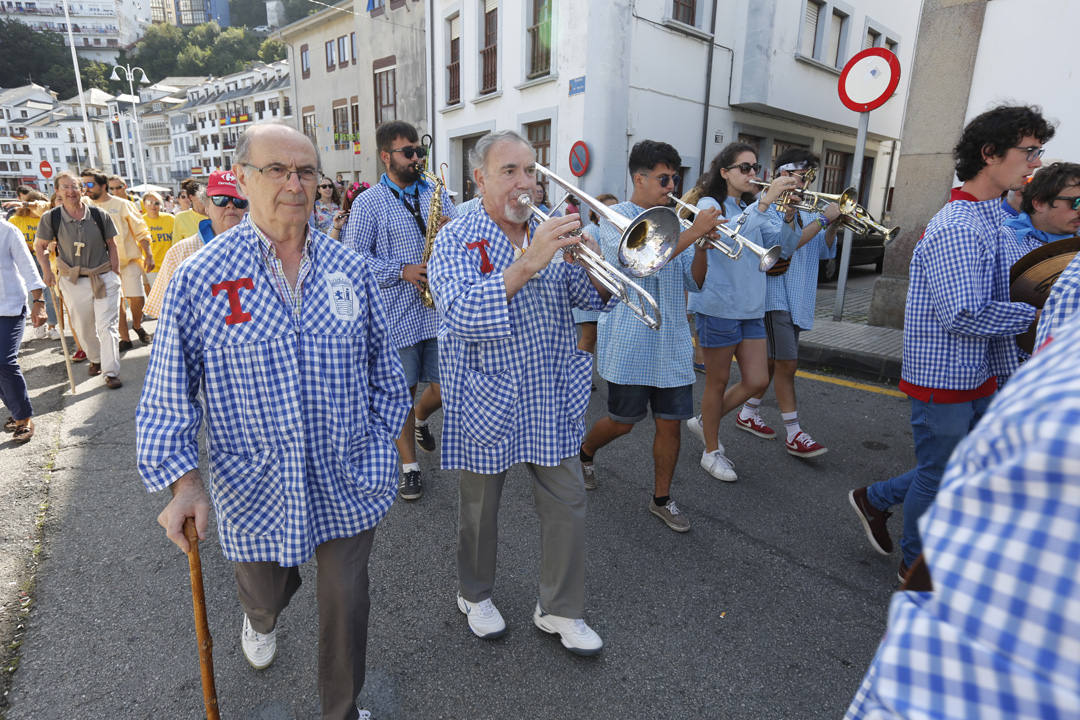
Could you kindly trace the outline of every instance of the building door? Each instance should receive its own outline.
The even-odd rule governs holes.
[[[476,188],[473,179],[470,158],[471,153],[482,134],[461,138],[461,155],[459,161],[459,166],[461,169],[461,181],[462,195],[461,202],[471,199],[476,195]]]

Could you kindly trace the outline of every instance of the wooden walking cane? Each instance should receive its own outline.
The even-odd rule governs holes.
[[[65,304],[57,282],[51,288],[53,292],[53,296],[57,301],[57,321],[60,339],[70,386],[72,394],[76,394],[76,384],[74,378],[71,356],[67,345],[64,331],[65,327],[64,320]]]
[[[198,536],[194,519],[189,517],[184,522],[184,533],[189,543],[190,548],[188,555],[194,614],[199,653],[201,676],[207,720],[219,720],[219,716],[214,677],[212,653],[212,641],[207,620],[201,563],[198,547]]]

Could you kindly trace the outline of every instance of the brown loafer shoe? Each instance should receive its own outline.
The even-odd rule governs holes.
[[[5,422],[3,426],[4,431],[9,432],[14,432],[17,426],[15,419],[10,415]]]
[[[26,423],[21,425],[16,425],[13,436],[13,440],[17,443],[26,443],[33,437],[35,429],[32,419],[28,419]]]
[[[100,363],[89,362],[88,367],[88,376],[93,377],[101,374],[101,368]]]
[[[142,345],[149,345],[152,341],[152,336],[148,333],[141,327],[137,328],[134,328],[134,331]]]
[[[106,386],[111,389],[117,389],[122,387],[123,383],[118,377],[114,376],[105,376],[104,381]]]

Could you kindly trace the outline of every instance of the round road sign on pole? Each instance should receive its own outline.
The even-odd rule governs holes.
[[[53,173],[53,169],[50,163],[46,160],[42,160],[39,165],[39,171],[44,179],[48,179],[52,177]]]
[[[855,112],[867,112],[883,105],[891,96],[898,85],[900,78],[900,64],[895,54],[884,48],[873,47],[862,51],[853,56],[845,66],[839,78],[838,89],[840,100],[846,107]]]
[[[589,168],[590,158],[588,147],[584,141],[580,140],[572,145],[569,156],[569,161],[571,173],[576,177],[580,177],[584,175]]]

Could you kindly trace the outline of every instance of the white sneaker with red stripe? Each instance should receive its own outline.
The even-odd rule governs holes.
[[[804,431],[800,431],[792,440],[786,442],[786,449],[788,453],[796,457],[805,458],[810,458],[822,455],[828,451],[827,448],[814,441],[812,437]]]
[[[758,437],[766,439],[772,439],[776,434],[775,430],[766,424],[757,416],[752,416],[745,420],[740,416],[736,416],[736,426]]]

